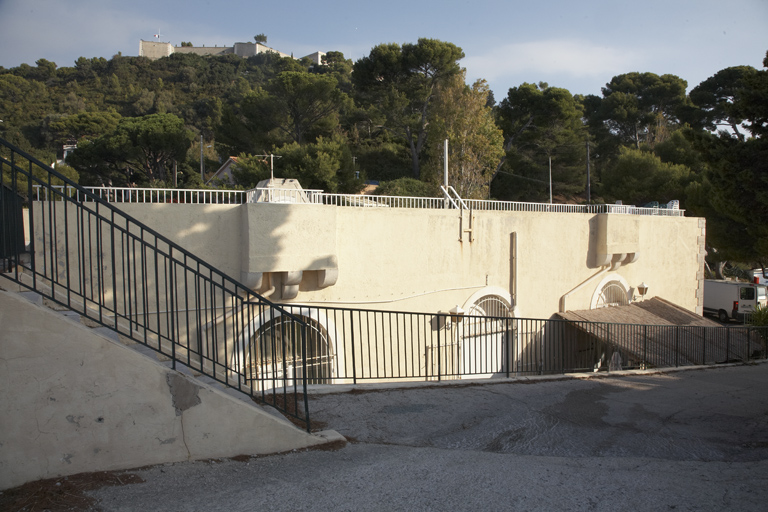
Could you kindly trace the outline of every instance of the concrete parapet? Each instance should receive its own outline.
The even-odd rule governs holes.
[[[14,293],[0,291],[0,432],[0,490],[30,481],[85,472],[124,469],[175,461],[274,453],[337,441],[336,434],[312,435],[299,429],[285,419],[268,413],[257,406],[236,399],[187,375],[170,369],[117,342],[104,338],[85,326],[45,307],[33,304]]]

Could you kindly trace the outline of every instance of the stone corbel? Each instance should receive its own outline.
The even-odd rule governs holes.
[[[290,271],[286,272],[281,272],[282,282],[282,288],[281,293],[282,299],[293,299],[297,297],[299,289],[299,286],[303,277],[303,271]]]
[[[250,272],[242,271],[241,274],[241,283],[253,291],[257,291],[262,287],[263,283],[264,272]]]
[[[635,252],[631,253],[628,253],[623,263],[623,264],[627,264],[636,262],[639,258],[639,252]]]
[[[338,279],[338,268],[334,268],[330,269],[318,270],[318,287],[322,289],[335,285]]]

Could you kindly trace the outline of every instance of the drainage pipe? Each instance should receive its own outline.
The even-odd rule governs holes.
[[[518,317],[519,315],[517,292],[518,275],[517,272],[517,233],[512,231],[510,238],[511,280],[510,286],[511,290],[512,308],[513,316]]]
[[[261,297],[265,298],[269,298],[275,291],[275,286],[273,283],[273,278],[271,277],[271,273],[267,272],[264,275],[267,280],[270,287],[269,289],[262,293],[260,293]]]

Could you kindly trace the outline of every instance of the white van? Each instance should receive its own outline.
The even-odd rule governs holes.
[[[724,323],[732,319],[743,322],[748,315],[753,312],[757,305],[767,306],[768,300],[766,293],[766,286],[756,284],[733,281],[705,280],[704,285],[704,313],[717,316],[720,321]]]

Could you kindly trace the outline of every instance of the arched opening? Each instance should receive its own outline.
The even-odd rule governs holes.
[[[302,355],[302,326],[294,317],[305,323],[306,357],[306,375],[308,384],[319,384],[330,383],[333,373],[333,367],[335,358],[326,328],[317,320],[309,316],[298,314],[291,315],[274,315],[262,323],[255,321],[253,334],[244,347],[245,352],[242,358],[246,380],[259,390],[293,385],[294,379],[302,379],[304,367]]]
[[[594,291],[590,305],[590,309],[596,309],[606,307],[629,305],[630,301],[629,293],[630,287],[627,281],[620,275],[616,274],[612,274],[605,277],[597,286]]]
[[[487,378],[504,373],[509,362],[510,344],[512,339],[513,323],[505,319],[513,317],[511,301],[507,298],[496,294],[491,293],[474,297],[474,302],[470,304],[466,311],[465,319],[460,325],[460,372],[463,378]]]
[[[627,292],[620,281],[610,281],[603,286],[598,295],[597,302],[595,308],[600,308],[607,307],[628,305],[629,303]]]
[[[476,300],[470,307],[467,314],[487,317],[504,318],[512,317],[512,307],[509,301],[503,297],[491,294],[483,296]]]

